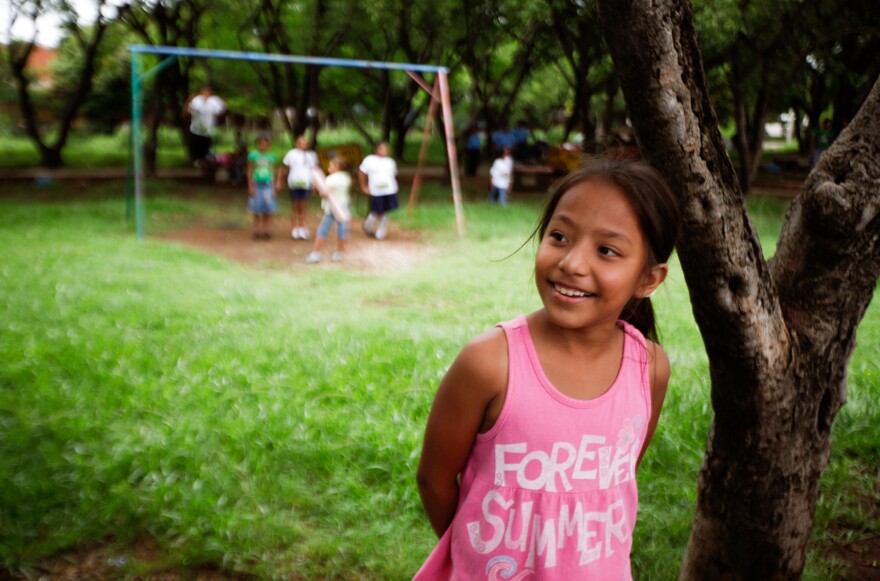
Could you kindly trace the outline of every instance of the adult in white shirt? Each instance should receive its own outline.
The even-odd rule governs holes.
[[[397,170],[396,162],[388,156],[388,143],[380,142],[375,149],[375,153],[367,156],[362,162],[359,168],[359,184],[363,192],[370,196],[370,206],[371,210],[363,225],[364,230],[368,235],[380,240],[386,239],[388,228],[388,214],[399,207],[397,195],[398,185],[396,180]]]
[[[295,141],[296,147],[287,152],[282,161],[282,165],[277,178],[276,190],[281,191],[282,184],[285,179],[290,192],[291,206],[291,238],[296,239],[308,240],[309,236],[309,231],[305,224],[306,207],[312,185],[312,176],[314,169],[318,167],[318,159],[316,153],[308,149],[308,142],[304,135],[298,135]]]
[[[510,148],[504,147],[502,150],[501,156],[496,159],[490,169],[491,183],[491,187],[488,198],[490,204],[497,201],[500,205],[505,206],[507,203],[507,196],[511,183],[513,172],[513,161]]]
[[[192,97],[187,104],[187,110],[191,117],[190,130],[190,150],[192,161],[197,162],[209,158],[214,128],[216,124],[217,117],[225,112],[226,108],[224,101],[213,93],[211,86],[206,84],[201,87],[198,94]]]

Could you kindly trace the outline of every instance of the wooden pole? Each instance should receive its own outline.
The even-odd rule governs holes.
[[[463,236],[465,232],[465,227],[463,215],[458,163],[450,96],[447,74],[445,70],[440,70],[438,74],[438,80],[440,87],[441,101],[446,139],[447,152],[453,192],[453,199],[455,210],[458,235]]]
[[[430,92],[431,97],[423,134],[423,138],[420,149],[418,162],[411,189],[407,209],[407,215],[411,216],[417,199],[422,180],[422,174],[427,153],[429,140],[432,129],[433,118],[436,113],[436,106],[439,99],[439,76]],[[424,87],[427,85],[418,83]]]

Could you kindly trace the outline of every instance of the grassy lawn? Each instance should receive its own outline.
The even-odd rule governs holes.
[[[531,277],[532,245],[505,259],[528,237],[538,213],[538,200],[515,202],[503,212],[476,202],[466,205],[467,237],[454,236],[454,216],[445,192],[428,189],[412,219],[399,215],[399,224],[424,231],[423,243],[440,249],[412,269],[381,274],[334,269],[259,271],[153,238],[138,244],[124,218],[123,184],[108,184],[75,201],[0,201],[0,456],[0,566],[17,570],[68,547],[100,542],[126,547],[145,534],[157,540],[165,558],[162,568],[188,569],[203,564],[266,578],[341,579],[409,579],[436,542],[419,503],[414,477],[424,424],[436,385],[464,342],[497,322],[540,307]],[[640,470],[641,505],[632,558],[637,579],[674,579],[686,544],[711,408],[706,360],[678,263],[655,299],[661,334],[674,370],[659,430]],[[880,534],[880,526],[867,512],[865,499],[875,498],[880,458],[876,426],[880,424],[880,310],[874,305],[865,316],[851,368],[849,401],[834,426],[834,455],[825,479],[806,579],[834,579],[840,568],[817,549],[855,537]],[[154,233],[218,210],[207,193],[179,196],[173,184],[158,184],[150,190],[148,233]],[[751,207],[766,247],[773,247],[784,207],[778,202],[759,200]],[[128,559],[119,574],[144,575],[151,565]]]

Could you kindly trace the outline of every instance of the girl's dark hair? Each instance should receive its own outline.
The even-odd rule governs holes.
[[[635,213],[648,247],[648,263],[645,270],[668,261],[678,239],[680,228],[680,218],[677,201],[666,181],[658,171],[648,164],[640,160],[594,157],[586,158],[583,166],[570,173],[555,184],[532,236],[541,240],[560,200],[564,194],[578,184],[589,181],[602,181],[616,186],[624,193]],[[633,297],[624,308],[620,318],[634,326],[647,338],[654,341],[658,339],[653,308],[649,298],[639,299]]]
[[[349,166],[344,157],[333,157],[331,162],[336,164],[340,171],[349,171]]]

